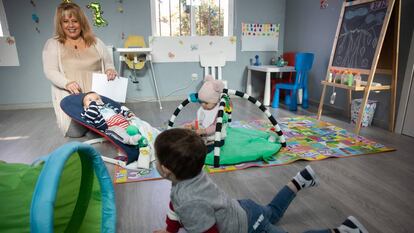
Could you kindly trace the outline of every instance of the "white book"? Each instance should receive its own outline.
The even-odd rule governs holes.
[[[109,81],[107,79],[107,75],[105,74],[97,73],[93,73],[92,78],[92,91],[109,98],[113,100],[121,103],[125,103],[128,83],[128,79],[123,77],[117,77],[113,80]]]

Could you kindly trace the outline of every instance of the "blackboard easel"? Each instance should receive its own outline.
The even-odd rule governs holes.
[[[381,91],[390,90],[391,94],[390,102],[389,121],[389,130],[393,132],[395,121],[396,91],[397,84],[398,56],[401,6],[400,8],[400,0],[359,0],[343,3],[329,64],[326,75],[326,79],[322,82],[323,88],[318,110],[318,121],[321,118],[327,86],[348,90],[348,113],[350,113],[350,106],[353,91],[363,91],[364,93],[354,133],[359,134],[364,110],[367,103],[370,91]],[[364,86],[350,86],[343,84],[333,82],[329,82],[329,73],[331,69],[354,72],[369,76]],[[372,86],[373,80],[375,74],[385,74],[391,76],[391,85]]]

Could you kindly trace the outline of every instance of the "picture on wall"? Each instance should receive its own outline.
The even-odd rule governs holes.
[[[236,61],[236,49],[237,39],[233,36],[226,37],[218,36],[180,36],[176,37],[149,37],[149,43],[152,50],[153,62],[199,62],[199,55],[210,52],[218,52],[224,54],[226,61]]]
[[[242,36],[241,40],[242,44],[241,51],[278,51],[278,40],[279,36],[280,24],[266,23],[242,23]]]
[[[7,37],[0,37],[0,66],[19,66],[19,61],[17,51],[15,38],[10,36],[5,36]]]

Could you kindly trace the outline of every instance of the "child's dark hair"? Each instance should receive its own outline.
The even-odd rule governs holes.
[[[82,105],[83,107],[84,101],[87,95],[94,93],[97,94],[97,93],[93,91],[88,91],[90,92],[85,93],[83,97],[82,98],[82,103],[81,101]]]
[[[169,169],[175,176],[177,180],[183,180],[192,178],[198,175],[203,167],[207,151],[204,142],[201,137],[191,130],[179,128],[167,130],[157,136],[154,146],[157,158],[160,164]]]

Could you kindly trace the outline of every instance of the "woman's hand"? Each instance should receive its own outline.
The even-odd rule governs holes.
[[[79,85],[76,81],[72,81],[72,82],[67,83],[65,87],[67,91],[68,90],[71,94],[78,94],[82,92],[82,91]]]
[[[110,81],[115,79],[117,75],[117,72],[113,69],[109,69],[105,71],[105,73],[107,76],[107,80]]]

